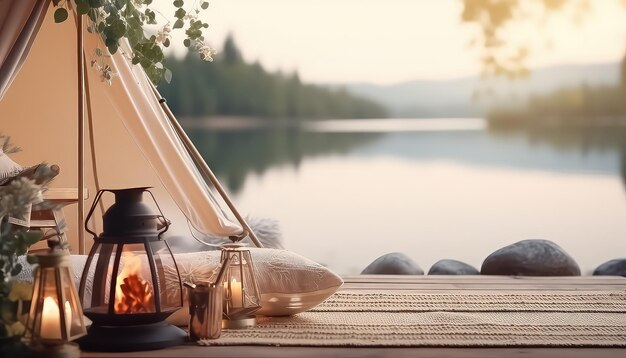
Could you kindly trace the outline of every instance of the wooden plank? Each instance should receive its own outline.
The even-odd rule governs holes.
[[[587,290],[606,291],[608,290],[613,291],[617,290],[621,291],[626,290],[626,284],[586,285],[538,285],[528,284],[522,285],[500,284],[480,285],[482,284],[463,284],[459,283],[453,284],[444,284],[432,285],[416,283],[414,284],[405,284],[383,283],[377,284],[355,283],[346,283],[340,288],[344,290],[395,290],[422,291],[426,290],[435,291],[455,291],[472,289],[477,290],[490,291],[500,291],[504,290],[515,291],[542,290],[557,291],[576,291]]]
[[[525,294],[529,295],[534,294],[541,295],[539,294],[554,293],[574,295],[592,294],[596,294],[604,292],[619,292],[626,294],[626,289],[612,289],[608,287],[602,290],[592,290],[583,288],[579,290],[571,289],[548,289],[522,289],[507,287],[509,288],[497,290],[482,288],[475,288],[463,289],[462,294],[487,294],[492,293],[501,295],[512,294]],[[395,288],[387,288],[383,290],[376,290],[375,292],[393,293],[410,294],[418,293],[421,294],[457,294],[461,292],[458,289],[421,289],[417,290],[411,289],[400,289],[393,287]],[[345,291],[363,293],[371,293],[373,292],[371,288],[361,288],[343,287],[337,292],[343,292]]]
[[[365,290],[369,289],[384,290],[440,290],[444,291],[457,290],[492,290],[497,291],[506,290],[510,291],[531,290],[570,291],[589,290],[626,290],[626,278],[618,276],[547,277],[523,277],[501,276],[440,276],[436,277],[428,276],[404,276],[382,275],[369,275],[367,276],[353,276],[345,277],[342,289]]]
[[[346,282],[377,283],[418,283],[440,284],[461,283],[465,284],[472,283],[479,283],[483,284],[490,283],[497,283],[518,284],[522,283],[545,284],[602,284],[606,283],[613,284],[626,284],[626,278],[619,276],[561,276],[557,277],[505,276],[473,275],[466,276],[460,275],[434,275],[430,276],[426,275],[362,275],[358,276],[346,276],[341,278]]]
[[[43,194],[43,198],[46,200],[70,201],[74,201],[74,202],[78,200],[78,188],[57,188],[51,187],[46,190]],[[89,197],[88,189],[86,187],[84,190],[84,198],[86,201]]]
[[[626,349],[608,348],[456,348],[365,348],[343,347],[275,347],[253,346],[205,347],[193,345],[184,345],[161,350],[141,352],[107,353],[82,352],[81,357],[88,358],[117,358],[121,357],[136,358],[159,358],[174,357],[178,358],[219,357],[227,358],[232,357],[274,357],[278,358],[287,357],[310,358],[329,357],[371,357],[408,358],[446,358],[502,357],[571,358],[618,358],[626,357]]]

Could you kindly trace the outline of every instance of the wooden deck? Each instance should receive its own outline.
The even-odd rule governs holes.
[[[356,348],[334,347],[275,347],[249,346],[203,347],[189,344],[161,350],[145,352],[107,353],[83,352],[81,356],[87,358],[142,357],[297,357],[465,357],[591,357],[595,358],[612,357],[626,357],[626,349],[612,348],[398,348]],[[417,291],[425,293],[482,292],[544,291],[583,292],[596,292],[620,290],[626,290],[626,278],[620,277],[537,277],[467,276],[406,276],[365,275],[346,277],[342,290],[363,290],[382,289],[392,291]]]

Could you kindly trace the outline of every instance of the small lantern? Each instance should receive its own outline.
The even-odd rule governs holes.
[[[27,337],[30,337],[31,345],[36,351],[41,350],[44,355],[51,356],[53,351],[79,351],[74,346],[67,343],[86,334],[86,329],[83,319],[83,313],[70,271],[69,256],[66,250],[53,244],[48,253],[36,255],[39,264],[35,269],[32,301],[27,326]]]
[[[151,192],[145,187],[99,191],[86,218],[85,227],[94,237],[94,243],[87,258],[81,279],[79,291],[85,315],[93,321],[87,336],[79,341],[81,348],[96,351],[128,351],[157,349],[183,343],[186,335],[185,331],[164,322],[167,317],[182,307],[182,287],[176,262],[168,244],[162,236],[169,226]],[[99,235],[88,228],[88,223],[104,192],[112,192],[115,196],[115,203],[103,214],[103,232]],[[144,192],[150,194],[159,212],[155,213],[142,200]],[[167,270],[175,271],[176,280],[166,280]]]
[[[223,319],[222,326],[228,329],[236,329],[256,326],[256,318],[253,313],[261,308],[260,303],[260,294],[256,280],[254,267],[250,251],[241,245],[235,244],[222,245],[221,261],[223,265],[227,264],[225,273],[224,288]],[[230,264],[226,261],[230,258]]]

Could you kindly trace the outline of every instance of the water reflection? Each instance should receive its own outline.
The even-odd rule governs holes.
[[[324,264],[342,274],[356,274],[383,252],[401,251],[412,257],[426,270],[436,261],[443,258],[458,259],[479,267],[483,258],[496,249],[519,240],[533,238],[551,239],[563,247],[580,263],[583,273],[587,273],[600,263],[626,251],[626,202],[624,194],[626,131],[620,129],[604,130],[594,129],[500,131],[476,128],[476,120],[469,127],[446,130],[422,130],[418,124],[411,131],[361,132],[345,123],[341,131],[312,132],[295,128],[261,128],[236,131],[193,131],[192,138],[215,172],[234,194],[235,201],[242,212],[276,219],[280,222],[288,248]]]
[[[201,129],[188,130],[191,138],[207,162],[231,191],[236,193],[241,190],[249,174],[263,175],[271,167],[288,166],[297,169],[303,159],[324,156],[363,156],[367,157],[386,156],[419,161],[448,160],[473,165],[559,172],[613,174],[622,176],[626,187],[626,128],[599,129],[583,128],[552,128],[517,130],[487,129],[483,119],[438,119],[434,120],[360,120],[318,121],[307,124],[300,128],[287,126],[221,130]]]
[[[324,155],[344,155],[356,147],[364,145],[379,137],[378,133],[310,133],[294,127],[260,127],[241,130],[223,130],[197,129],[188,131],[190,137],[205,160],[220,179],[231,191],[236,193],[241,190],[248,175],[252,174],[261,175],[270,168],[280,166],[288,166],[297,169],[304,158],[312,158]]]

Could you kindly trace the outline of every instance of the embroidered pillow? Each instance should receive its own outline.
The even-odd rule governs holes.
[[[261,308],[256,314],[271,316],[284,316],[294,314],[308,310],[316,306],[332,295],[343,283],[340,277],[325,267],[313,261],[295,253],[285,250],[262,248],[250,248],[257,275],[257,281],[261,295]],[[210,251],[181,254],[175,254],[178,268],[183,282],[213,282],[219,269],[220,251]],[[170,323],[181,325],[188,325],[188,316],[187,289],[185,289],[185,306],[167,319]],[[174,278],[175,272],[170,268],[166,268],[166,281],[175,282]]]

